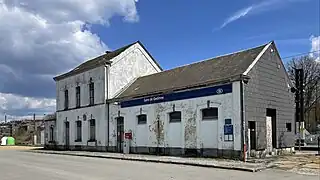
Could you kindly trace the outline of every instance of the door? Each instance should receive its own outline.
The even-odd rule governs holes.
[[[256,150],[256,122],[254,121],[248,121],[249,128],[250,134],[250,143],[249,141],[250,145],[249,143],[250,150]]]
[[[122,154],[123,150],[124,136],[124,118],[122,117],[118,117],[117,120],[117,152],[121,152]]]
[[[272,124],[272,117],[268,116],[266,118],[266,139],[267,145],[266,143],[267,152],[271,152],[273,148],[273,142],[272,131],[273,133]]]
[[[70,133],[69,122],[65,122],[65,148],[68,149],[69,149],[70,141]]]
[[[272,131],[271,129],[272,144],[272,148],[277,148],[277,134],[276,119],[276,109],[271,109],[267,108],[267,114],[266,116],[271,118],[271,127]]]

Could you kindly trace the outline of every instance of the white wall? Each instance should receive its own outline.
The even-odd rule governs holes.
[[[136,43],[118,56],[113,59],[109,74],[109,90],[108,95],[109,99],[114,97],[122,91],[123,91],[126,86],[134,81],[136,78],[161,71],[151,58],[140,45],[139,43]]]
[[[137,77],[161,71],[151,58],[140,45],[139,43],[136,43],[112,60],[112,64],[110,68],[108,68],[101,66],[73,76],[61,80],[56,82],[57,100],[56,98],[57,122],[57,138],[58,144],[62,145],[65,144],[64,127],[64,123],[66,119],[70,122],[70,145],[87,145],[88,135],[88,121],[82,122],[83,129],[82,133],[83,135],[82,142],[74,142],[76,129],[75,122],[78,118],[82,119],[83,114],[87,114],[87,118],[89,121],[91,113],[96,120],[98,146],[103,146],[106,144],[107,134],[107,109],[105,106],[105,101],[109,94],[109,98],[116,96],[120,92],[128,85],[134,81]],[[89,81],[91,77],[94,83],[94,102],[99,106],[83,107],[89,105]],[[76,109],[76,89],[77,85],[80,85],[81,107]],[[69,101],[69,110],[64,112],[64,93],[65,89],[68,89]]]
[[[60,121],[57,121],[57,137],[58,145],[64,145],[65,143],[65,124],[64,124],[66,120],[69,121],[69,126],[70,131],[69,144],[72,146],[77,145],[81,145],[86,146],[89,139],[89,121],[90,119],[95,119],[96,123],[96,134],[97,146],[106,146],[107,139],[106,138],[107,122],[105,118],[105,112],[106,108],[105,104],[91,107],[77,109],[63,112],[57,112],[57,119]],[[76,121],[81,119],[82,123],[82,141],[80,142],[75,142],[76,138]],[[83,121],[83,117],[84,113],[86,116],[86,121]],[[92,146],[92,143],[87,144]],[[92,118],[91,117],[92,114]]]
[[[64,109],[64,103],[65,99],[64,96],[64,92],[67,88],[68,90],[69,102],[69,109],[75,108],[76,106],[76,88],[78,84],[80,87],[80,94],[81,106],[85,106],[89,105],[89,83],[91,77],[94,84],[94,102],[95,104],[99,104],[104,103],[105,99],[105,69],[104,65],[99,67],[95,68],[79,74],[69,77],[66,78],[56,82],[57,92],[56,107],[57,105],[56,110],[59,111]]]
[[[137,106],[124,108],[120,108],[119,105],[110,105],[110,130],[109,134],[110,138],[109,146],[116,146],[116,119],[118,116],[118,111],[120,111],[120,116],[124,116],[124,128],[126,132],[132,131],[133,135],[131,146],[140,146],[157,147],[157,120],[160,120],[160,147],[205,148],[232,149],[237,150],[241,150],[241,142],[240,135],[241,131],[240,108],[240,83],[236,81],[233,85],[233,93],[225,94],[176,101]],[[202,121],[201,109],[207,108],[207,101],[210,100],[210,107],[219,107],[219,116],[218,121]],[[234,142],[224,142],[224,120],[231,117],[234,128]],[[175,111],[182,111],[182,121],[179,123],[169,123],[169,113],[172,112],[173,104],[175,105]],[[147,125],[138,125],[136,116],[140,114],[140,107],[142,110],[142,114],[147,114]]]

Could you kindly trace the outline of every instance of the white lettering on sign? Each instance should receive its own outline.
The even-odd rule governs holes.
[[[151,102],[161,100],[165,99],[164,98],[163,96],[159,96],[157,97],[153,97],[144,99],[144,102]]]

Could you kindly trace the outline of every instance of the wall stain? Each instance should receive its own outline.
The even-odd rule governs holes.
[[[196,125],[197,111],[192,111],[192,108],[190,108],[186,110],[186,118],[187,116],[185,123],[185,134],[184,132],[185,144],[186,148],[196,148],[197,146],[197,127]]]
[[[161,116],[161,113],[165,113],[168,109],[172,108],[172,106],[167,106],[159,104],[155,106],[155,113],[156,117],[155,121],[152,122],[150,126],[149,124],[149,131],[153,134],[151,135],[156,137],[156,141],[152,141],[152,144],[157,145],[164,145],[164,138],[165,140],[164,131],[164,121]],[[151,137],[149,137],[149,139],[154,139]]]

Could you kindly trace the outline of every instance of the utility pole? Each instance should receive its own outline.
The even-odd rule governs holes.
[[[299,147],[299,151],[301,151],[301,122],[305,121],[304,120],[304,97],[303,86],[304,88],[303,81],[304,76],[303,73],[303,69],[295,69],[295,75],[296,91],[295,95],[296,111],[296,122],[298,122],[298,127],[299,139],[298,143]]]
[[[35,112],[33,115],[34,131],[34,133],[33,140],[34,138],[33,142],[34,140],[34,145],[36,145],[36,129],[37,131],[35,117]]]
[[[7,123],[7,115],[5,113],[4,117],[5,115],[5,123]]]

